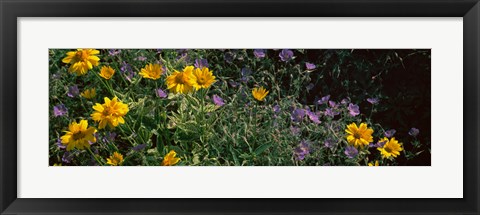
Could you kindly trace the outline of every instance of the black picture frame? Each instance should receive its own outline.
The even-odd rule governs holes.
[[[480,8],[479,0],[311,0],[123,0],[112,1],[104,0],[0,0],[1,27],[0,62],[1,67],[0,78],[0,147],[0,181],[0,214],[479,214],[479,140],[478,136],[479,96]],[[17,17],[156,17],[164,17],[297,17],[463,17],[463,82],[464,86],[463,139],[463,190],[464,198],[458,199],[270,199],[31,199],[17,198],[17,85]]]

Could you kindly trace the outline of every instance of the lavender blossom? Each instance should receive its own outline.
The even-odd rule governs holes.
[[[293,57],[293,51],[292,51],[288,49],[284,49],[280,52],[279,57],[280,57],[282,61],[286,62],[292,59],[293,59],[294,55]]]
[[[311,119],[310,120],[316,124],[320,124],[322,122],[319,120],[319,116],[307,109],[306,112],[307,116]]]
[[[232,63],[234,59],[234,57],[235,57],[233,53],[229,52],[226,52],[224,55],[224,60],[229,63]]]
[[[336,143],[335,140],[331,139],[333,138],[328,138],[328,139],[324,141],[324,146],[331,149],[334,147],[335,147]]]
[[[188,54],[188,49],[178,49],[176,50],[178,57],[177,55],[177,60],[182,58],[186,58]]]
[[[299,146],[295,148],[295,156],[296,160],[304,160],[305,156],[309,154],[310,153],[310,149],[308,141],[302,140],[299,145]]]
[[[160,88],[159,88],[155,90],[155,93],[157,97],[162,98],[167,98],[168,96],[168,95],[165,91]]]
[[[419,129],[415,128],[411,128],[409,132],[407,133],[410,135],[414,137],[418,135],[419,133]]]
[[[65,151],[62,157],[62,162],[67,163],[71,163],[72,159],[73,161],[74,154],[67,151]]]
[[[75,85],[68,87],[67,97],[68,96],[72,98],[78,96],[80,93],[77,85]]]
[[[146,61],[147,59],[147,57],[142,56],[138,56],[140,57],[135,58],[135,60],[140,61]]]
[[[303,119],[305,115],[305,110],[300,108],[298,109],[294,109],[292,113],[291,114],[291,120],[294,122],[301,122]]]
[[[332,108],[326,108],[325,113],[325,115],[332,117],[332,118],[335,117],[335,116],[340,114],[340,113],[339,111]]]
[[[333,101],[328,101],[329,106],[332,108],[336,108],[337,107],[337,103]]]
[[[306,91],[309,91],[313,89],[314,88],[314,84],[313,83],[309,83],[311,84],[307,85],[306,89],[308,90]]]
[[[132,148],[132,150],[137,151],[139,151],[143,149],[148,145],[146,144],[140,144]]]
[[[56,144],[57,145],[59,149],[65,149],[66,147],[66,145],[62,144],[61,138],[58,138]]]
[[[316,69],[316,65],[308,62],[305,62],[305,63],[307,70],[312,70]]]
[[[248,75],[249,77],[252,73],[252,71],[248,68],[245,67],[241,69],[241,77],[242,75],[241,81],[245,83],[246,82],[248,81]]]
[[[330,99],[330,95],[328,95],[321,98],[321,99],[317,101],[317,105],[318,103],[319,105],[328,103],[329,99]]]
[[[352,159],[358,155],[358,151],[355,147],[351,146],[347,146],[344,153],[345,153],[345,154],[348,158]]]
[[[351,98],[346,97],[348,98],[345,98],[341,100],[341,104],[345,104],[343,105],[349,104],[351,100],[349,99]]]
[[[295,136],[300,134],[301,130],[300,128],[295,126],[291,126],[290,128],[290,132],[291,131],[294,136],[295,134]]]
[[[377,98],[367,98],[367,102],[372,103],[370,104],[375,105],[379,103],[379,99]]]
[[[205,67],[208,67],[209,65],[207,59],[196,59],[194,65],[196,67],[201,69]]]
[[[121,53],[121,49],[109,49],[108,53],[109,51],[109,56],[115,56]]]
[[[224,105],[225,103],[223,99],[217,95],[213,95],[212,99],[215,105],[220,106],[220,107]]]
[[[232,80],[231,80],[227,83],[229,83],[231,87],[236,88],[239,84],[239,83]]]
[[[277,103],[273,108],[274,113],[278,114],[280,111],[280,107]]]
[[[68,110],[65,106],[64,104],[60,104],[58,105],[53,107],[53,112],[55,117],[63,116],[68,114]]]
[[[348,107],[349,113],[350,115],[355,116],[359,115],[360,113],[359,106],[354,104],[350,103]]]
[[[393,137],[396,132],[396,130],[395,129],[391,129],[384,132],[384,133],[387,138],[389,138]]]
[[[102,139],[102,141],[106,143],[107,142],[114,142],[116,138],[117,134],[114,132],[106,132],[105,136]]]
[[[383,147],[386,143],[386,141],[378,141],[374,146],[378,148],[383,148]]]
[[[132,81],[133,76],[134,78],[135,73],[132,68],[130,64],[129,64],[124,61],[123,61],[121,65],[120,71],[125,75],[127,80]]]
[[[255,57],[258,58],[264,58],[265,56],[265,50],[263,49],[255,49],[254,52],[253,51]]]

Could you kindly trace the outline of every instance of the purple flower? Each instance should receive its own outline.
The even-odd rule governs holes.
[[[215,104],[215,105],[219,106],[223,106],[225,104],[223,99],[220,97],[216,95],[215,96],[214,94],[212,99]]]
[[[386,141],[378,141],[374,146],[379,148],[383,148],[383,147],[386,143]]]
[[[156,49],[156,53],[159,54],[161,53],[163,49]]]
[[[168,97],[168,95],[165,91],[160,88],[159,88],[155,90],[156,96],[158,96],[160,98],[164,98]]]
[[[396,130],[395,129],[391,129],[384,132],[384,133],[387,138],[389,138],[393,137],[393,136],[396,132]]]
[[[127,80],[131,81],[135,74],[135,73],[132,68],[130,64],[129,64],[124,61],[123,61],[121,65],[120,71],[126,76]]]
[[[109,56],[115,56],[121,53],[121,49],[109,49],[108,53],[109,51]]]
[[[200,69],[204,67],[208,67],[209,65],[207,59],[196,59],[194,65],[195,67],[200,68]]]
[[[224,60],[229,63],[233,62],[234,56],[234,54],[230,52],[226,52],[224,55]]]
[[[240,84],[232,80],[231,80],[227,83],[229,83],[231,87],[235,88]]]
[[[326,108],[325,113],[325,115],[332,117],[336,117],[335,116],[340,114],[340,112],[332,108]]]
[[[116,138],[117,134],[114,132],[106,132],[105,136],[102,139],[102,141],[106,143],[107,142],[114,142]]]
[[[293,135],[297,135],[300,134],[301,130],[300,128],[295,126],[291,126],[290,128],[290,132],[291,131]]]
[[[328,103],[329,99],[330,99],[330,95],[328,95],[321,98],[321,99],[317,101],[317,105],[318,103],[319,105]]]
[[[61,139],[62,138],[58,138],[57,141],[56,145],[59,147],[57,148],[64,149],[66,148],[66,145],[62,144]]]
[[[307,154],[308,155],[310,153],[309,144],[307,141],[303,140],[302,140],[299,145],[300,146],[296,147],[294,151],[295,151],[296,160],[303,160]]]
[[[141,144],[139,145],[138,145],[132,148],[132,150],[137,151],[139,151],[143,149],[148,145],[146,144]]]
[[[188,49],[178,49],[176,50],[178,57],[177,55],[177,60],[182,58],[186,58],[188,54]]]
[[[132,67],[126,62],[124,60],[121,64],[121,66],[120,70],[122,73],[126,73],[132,71]]]
[[[291,114],[291,120],[294,122],[301,122],[303,119],[305,115],[305,110],[300,108],[298,109],[294,109],[292,113]]]
[[[313,83],[309,83],[311,84],[307,85],[306,89],[308,90],[306,91],[309,91],[313,89],[314,88],[314,84]]]
[[[359,115],[360,113],[359,106],[354,104],[350,103],[348,107],[348,108],[350,115],[355,116]]]
[[[355,147],[351,146],[347,146],[344,153],[345,153],[346,156],[351,159],[357,156],[358,155],[358,151]]]
[[[56,117],[61,116],[67,115],[68,111],[64,104],[60,104],[58,105],[53,107],[54,116]]]
[[[337,107],[337,103],[333,101],[328,101],[329,106],[332,108],[336,108]]]
[[[263,49],[255,49],[254,52],[253,51],[255,57],[258,58],[264,58],[265,56],[265,50]]]
[[[316,124],[320,124],[322,122],[319,120],[319,116],[307,109],[306,112],[307,115],[310,119],[312,121]]]
[[[284,49],[280,52],[279,56],[281,59],[281,60],[285,62],[290,60],[293,59],[293,51],[292,51],[288,49]]]
[[[367,98],[367,101],[373,105],[378,104],[379,103],[379,99],[377,98]]]
[[[274,113],[279,113],[280,111],[280,107],[277,103],[273,108]]]
[[[331,149],[336,145],[336,143],[333,139],[330,138],[326,140],[325,139],[324,146]]]
[[[409,132],[407,133],[410,135],[414,137],[418,135],[419,133],[419,129],[415,128],[411,128]]]
[[[147,60],[147,57],[142,56],[138,56],[140,57],[134,58],[136,59],[134,60],[143,61]]]
[[[62,157],[62,162],[67,163],[71,163],[71,162],[73,158],[74,154],[71,153],[67,151],[65,151]]]
[[[345,104],[343,105],[349,104],[351,100],[349,100],[351,99],[347,97],[347,98],[342,99],[341,104]]]
[[[241,69],[241,77],[242,75],[241,81],[243,82],[247,82],[248,80],[248,75],[249,77],[252,73],[252,71],[248,68],[245,67]]]
[[[78,96],[80,93],[77,85],[75,85],[68,87],[68,89],[67,96],[72,97],[72,98]]]
[[[305,62],[305,63],[307,70],[312,70],[316,69],[316,68],[315,64],[309,63],[310,62]]]

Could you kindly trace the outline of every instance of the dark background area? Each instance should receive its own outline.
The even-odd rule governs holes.
[[[369,113],[371,106],[365,99],[372,97],[380,98],[380,103],[374,107],[379,111],[372,115],[372,121],[381,124],[384,129],[393,129],[397,131],[395,135],[396,139],[413,141],[415,139],[407,133],[413,126],[421,131],[417,137],[421,144],[417,149],[411,144],[403,144],[406,151],[423,152],[408,160],[403,153],[396,161],[401,165],[431,165],[430,143],[431,135],[431,50],[394,49],[356,50],[305,50],[305,56],[307,60],[321,65],[318,73],[312,73],[312,81],[317,81],[314,89],[307,93],[306,104],[311,104],[317,100],[319,95],[331,95],[331,98],[339,98],[350,97],[353,103],[358,104],[362,113]],[[296,60],[302,60],[300,55]]]

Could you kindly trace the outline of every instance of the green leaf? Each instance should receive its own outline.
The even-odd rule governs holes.
[[[256,148],[254,152],[254,154],[258,155],[257,156],[264,152],[266,150],[273,145],[271,144],[266,144],[262,145]]]

